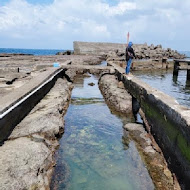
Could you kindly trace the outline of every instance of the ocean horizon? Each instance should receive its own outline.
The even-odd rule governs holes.
[[[6,53],[21,54],[25,54],[40,55],[56,55],[57,52],[63,52],[68,50],[58,49],[28,49],[22,48],[24,49],[20,48],[0,48],[0,53]]]
[[[64,52],[68,50],[60,49],[33,49],[17,48],[0,48],[0,54],[3,53],[24,54],[30,54],[38,56],[39,54],[39,56],[42,55],[56,55],[57,52]],[[184,54],[185,54],[187,58],[190,58],[190,51],[182,51],[178,50],[179,53]],[[72,49],[71,51],[73,51]]]

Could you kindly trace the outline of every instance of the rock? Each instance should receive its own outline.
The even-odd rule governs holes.
[[[63,127],[63,122],[62,115],[65,114],[69,104],[69,98],[70,100],[72,86],[66,80],[58,79],[58,80],[55,85],[42,101],[36,105],[31,111],[28,116],[23,119],[22,122],[17,125],[10,136],[9,139],[14,139],[20,137],[27,136],[38,133],[41,134],[45,134],[45,136],[51,139],[55,139],[56,136],[58,136]],[[52,101],[52,100],[56,100],[57,101]]]
[[[57,52],[56,55],[72,55],[74,53],[70,50],[66,50],[68,51],[61,52]]]
[[[148,134],[145,130],[143,126],[144,125],[132,123],[129,123],[124,126],[124,129],[128,132],[123,134],[128,135],[136,142],[138,150],[140,151],[142,156],[143,156],[143,160],[145,160],[145,164],[147,165],[147,168],[153,180],[155,187],[155,189],[159,189],[172,190],[170,189],[180,190],[180,187],[178,182],[174,179],[172,174],[170,170],[168,168],[166,162],[163,155],[154,148],[158,146],[155,141],[151,141],[151,135]]]
[[[105,74],[107,75],[103,75],[99,80],[99,87],[106,101],[110,107],[116,111],[123,113],[132,113],[132,98],[130,94],[125,90],[123,85],[121,83],[123,82],[120,82],[116,79],[114,75]]]
[[[53,161],[51,152],[46,145],[42,142],[38,142],[32,141],[30,138],[24,137],[11,141],[7,141],[0,149],[0,155],[1,153],[0,161],[1,165],[0,170],[0,185],[1,189],[44,189],[49,186],[49,181],[50,175],[52,171],[52,167]]]
[[[96,85],[92,82],[87,84],[90,86],[92,86]]]
[[[15,128],[9,138],[0,149],[0,185],[1,189],[40,189],[42,190],[49,189],[49,186],[54,165],[55,165],[54,157],[53,156],[55,151],[59,144],[57,138],[63,133],[64,129],[64,124],[63,117],[68,107],[71,94],[72,85],[65,80],[59,78],[54,87],[50,91],[31,111]]]
[[[152,44],[151,43],[150,50],[154,50],[154,45]]]
[[[122,81],[119,81],[118,84],[118,88],[125,89],[124,85]]]

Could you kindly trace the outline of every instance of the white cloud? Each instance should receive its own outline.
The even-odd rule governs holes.
[[[116,6],[111,6],[111,7],[107,5],[106,7],[105,5],[105,13],[106,11],[109,16],[122,15],[126,12],[132,10],[136,10],[136,3],[128,2],[121,2]]]
[[[55,0],[52,4],[42,5],[29,3],[25,0],[12,0],[3,6],[0,6],[0,47],[10,47],[45,48],[72,48],[72,43],[74,40],[93,41],[126,42],[126,35],[129,30],[130,34],[130,39],[137,43],[145,43],[143,42],[164,44],[166,46],[178,49],[178,46],[188,49],[190,41],[188,32],[190,28],[186,23],[190,23],[190,13],[189,9],[190,5],[190,0],[184,0],[183,3],[177,0],[163,0],[159,1],[151,0],[135,0],[131,1],[121,0],[114,4],[109,4],[102,0],[71,0],[67,1],[63,0]],[[180,44],[179,36],[184,43]]]

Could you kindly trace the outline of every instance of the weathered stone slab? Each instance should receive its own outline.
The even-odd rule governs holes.
[[[51,76],[56,73],[56,72],[60,70],[60,68],[50,68],[46,71],[41,73],[38,77],[34,78],[26,84],[21,88],[13,90],[15,91],[13,92],[8,94],[0,99],[0,112],[1,114],[6,110],[13,105],[19,100],[21,99],[28,94],[33,90],[39,86],[44,82]]]

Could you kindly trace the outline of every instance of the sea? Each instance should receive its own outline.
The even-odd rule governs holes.
[[[0,54],[3,53],[23,54],[30,54],[38,56],[45,55],[56,55],[57,52],[64,52],[67,50],[55,49],[23,49],[7,48],[0,48]]]
[[[0,53],[6,53],[25,54],[40,55],[54,55],[58,52],[63,52],[67,50],[59,49],[25,49],[9,48],[0,48]],[[177,51],[180,53],[185,54],[187,58],[190,58],[190,51]]]

